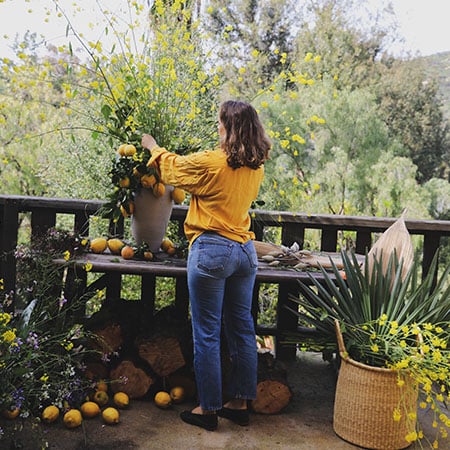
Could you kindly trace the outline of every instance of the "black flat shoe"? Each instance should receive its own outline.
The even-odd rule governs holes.
[[[216,430],[218,425],[217,414],[205,414],[207,415],[199,414],[195,414],[190,411],[184,411],[180,413],[180,418],[185,422],[192,425],[198,426],[205,429],[205,430],[212,431]]]
[[[249,425],[249,413],[247,409],[244,410],[232,409],[224,407],[216,412],[219,417],[228,419],[241,426],[245,426]]]

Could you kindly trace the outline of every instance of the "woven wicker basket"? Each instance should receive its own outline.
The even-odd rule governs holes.
[[[347,355],[343,339],[338,322],[336,320],[336,331],[341,359],[335,397],[333,425],[336,434],[343,439],[351,443],[367,449],[385,449],[390,450],[407,448],[410,444],[405,439],[407,434],[415,430],[416,420],[407,417],[408,412],[417,412],[417,405],[418,391],[411,382],[406,381],[402,388],[397,385],[398,375],[396,371],[388,369],[368,366],[353,360]],[[400,408],[402,416],[401,421],[394,421],[393,414],[395,408]]]

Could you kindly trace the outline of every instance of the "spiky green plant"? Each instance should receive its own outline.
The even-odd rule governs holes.
[[[419,261],[415,260],[403,278],[402,275],[403,260],[398,260],[395,253],[391,254],[385,270],[382,259],[375,260],[370,272],[367,254],[362,267],[355,254],[342,253],[343,270],[340,270],[332,259],[332,272],[321,267],[322,281],[311,276],[311,286],[300,281],[301,295],[290,298],[301,307],[297,310],[287,308],[307,323],[315,327],[320,334],[329,338],[330,342],[335,342],[335,332],[334,319],[342,322],[350,350],[353,342],[359,341],[355,335],[361,324],[372,322],[386,316],[389,321],[395,321],[400,327],[418,323],[434,323],[450,321],[450,285],[449,281],[450,265],[446,267],[440,276],[436,277],[437,263],[438,259],[436,253],[426,276],[420,280]],[[295,339],[294,335],[289,339]]]

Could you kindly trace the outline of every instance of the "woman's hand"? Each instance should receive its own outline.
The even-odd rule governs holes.
[[[154,148],[158,146],[154,137],[149,134],[145,134],[142,136],[142,140],[141,143],[143,147],[151,151]]]

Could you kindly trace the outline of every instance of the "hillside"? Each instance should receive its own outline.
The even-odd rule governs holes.
[[[443,52],[433,55],[420,58],[425,63],[427,71],[431,77],[438,79],[443,99],[443,109],[446,116],[450,121],[450,52]]]

